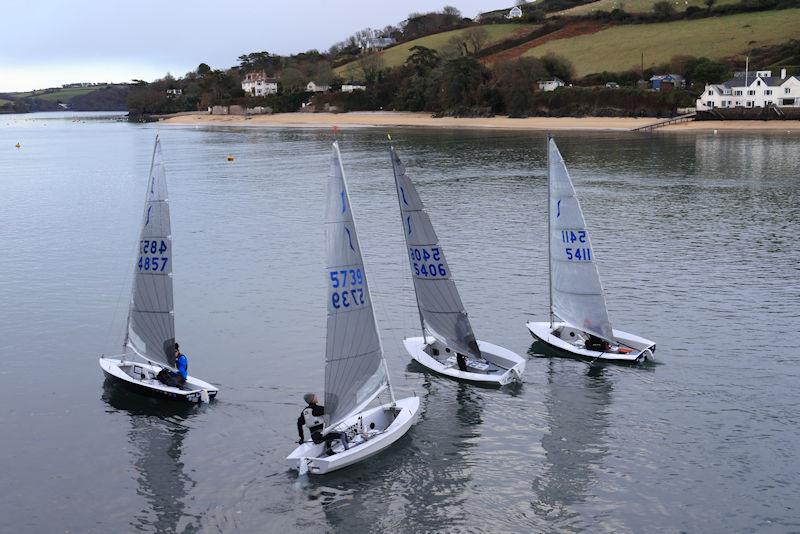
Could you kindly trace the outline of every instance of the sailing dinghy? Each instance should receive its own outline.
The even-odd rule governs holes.
[[[428,369],[445,376],[491,386],[500,386],[513,382],[521,382],[526,363],[525,359],[508,349],[483,341],[476,340],[472,327],[454,281],[442,247],[423,204],[394,147],[390,143],[390,151],[400,210],[402,224],[419,313],[422,336],[404,338],[404,346],[411,357]],[[458,361],[459,357],[466,370],[461,370]]]
[[[605,297],[585,220],[566,166],[554,140],[548,136],[548,159],[549,167],[548,210],[550,309],[550,321],[540,322],[528,322],[527,326],[535,338],[552,347],[579,357],[620,362],[639,362],[652,359],[655,351],[655,342],[620,330],[613,329],[608,316]]]
[[[145,395],[191,402],[206,402],[217,395],[217,387],[189,375],[183,387],[166,386],[156,378],[161,369],[176,370],[174,349],[175,339],[172,274],[172,242],[166,178],[159,139],[157,135],[152,159],[136,261],[123,355],[116,357],[101,357],[98,362],[108,380]],[[132,355],[145,361],[131,360]]]
[[[326,453],[326,445],[307,441],[299,445],[286,459],[289,467],[302,473],[323,474],[346,467],[381,452],[402,437],[417,420],[420,406],[417,396],[396,400],[390,383],[382,345],[378,330],[337,141],[333,142],[331,177],[328,183],[326,214],[326,239],[327,327],[325,365],[325,425],[321,433],[335,432],[347,434],[348,448],[343,444],[333,445],[331,454]],[[388,388],[391,401],[368,409],[368,405]]]

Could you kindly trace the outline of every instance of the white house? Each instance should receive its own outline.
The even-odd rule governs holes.
[[[374,37],[365,39],[360,43],[360,47],[365,50],[373,50],[382,49],[391,46],[395,44],[395,39],[391,37]]]
[[[514,6],[505,17],[505,18],[509,19],[518,18],[522,17],[523,13],[521,7],[517,6]]]
[[[701,97],[696,101],[696,110],[705,111],[715,108],[734,108],[738,107],[753,108],[772,106],[783,107],[800,107],[800,76],[787,76],[786,69],[782,69],[780,76],[773,77],[771,71],[742,72],[736,72],[733,78],[721,84],[707,84]]]
[[[355,81],[351,81],[347,83],[341,85],[341,92],[351,92],[359,90],[364,91],[366,90],[366,86],[363,82]]]
[[[166,89],[166,94],[174,96],[178,96],[182,95],[182,89],[176,88]]]
[[[254,71],[246,74],[242,82],[242,88],[249,96],[262,96],[270,94],[277,94],[278,90],[277,79],[267,77],[264,71]]]
[[[554,78],[550,80],[541,80],[537,82],[540,90],[547,91],[552,91],[556,89],[565,85],[565,82],[560,79],[556,77],[552,77]]]
[[[306,87],[306,91],[315,93],[320,92],[327,92],[331,86],[327,85],[319,85],[312,81],[310,81]]]

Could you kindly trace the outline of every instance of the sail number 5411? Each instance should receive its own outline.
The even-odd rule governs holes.
[[[412,269],[417,277],[431,278],[440,277],[446,277],[448,273],[444,263],[442,261],[441,253],[439,247],[409,247],[409,252]]]

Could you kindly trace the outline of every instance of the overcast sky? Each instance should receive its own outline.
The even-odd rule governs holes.
[[[151,80],[161,77],[167,72],[179,77],[203,61],[215,68],[225,68],[237,64],[237,57],[243,53],[266,50],[273,53],[288,54],[313,49],[326,50],[333,44],[366,27],[379,28],[402,21],[410,12],[439,10],[445,5],[454,5],[467,17],[474,18],[478,13],[513,5],[513,0],[455,0],[448,2],[416,0],[395,1],[373,0],[306,0],[302,2],[272,1],[139,0],[122,2],[118,0],[29,0],[15,3],[13,10],[6,9],[0,29],[0,92],[40,89],[75,82],[124,82],[135,78]]]

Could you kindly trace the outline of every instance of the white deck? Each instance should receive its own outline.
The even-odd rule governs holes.
[[[309,474],[325,474],[352,465],[383,451],[403,436],[418,419],[420,403],[418,397],[408,397],[397,401],[395,405],[396,417],[392,412],[392,404],[385,404],[351,416],[332,430],[347,433],[352,445],[346,451],[334,446],[334,451],[341,450],[332,455],[325,455],[325,444],[316,444],[308,441],[298,446],[286,459],[289,467],[302,472],[307,468]]]
[[[457,379],[479,383],[485,385],[500,386],[515,382],[522,382],[522,375],[525,369],[526,360],[517,354],[505,348],[483,341],[477,341],[480,350],[485,362],[467,360],[468,371],[460,371],[455,359],[455,353],[432,337],[421,337],[404,338],[404,346],[411,357],[425,367],[445,376]]]
[[[584,332],[561,322],[554,322],[552,328],[550,322],[528,322],[527,327],[535,338],[552,347],[572,354],[579,357],[599,360],[623,362],[638,362],[654,359],[655,342],[646,339],[617,329],[612,329],[617,345],[612,346],[610,350],[605,352],[596,351],[585,348],[585,342],[589,336]],[[633,349],[624,353],[625,347]],[[556,336],[553,332],[558,332],[560,336]]]
[[[156,377],[161,367],[152,364],[109,358],[100,358],[99,363],[104,372],[116,378],[135,386],[151,390],[155,393],[164,395],[165,397],[182,398],[191,402],[200,402],[204,390],[212,397],[216,395],[218,391],[216,387],[195,377],[189,375],[183,388],[172,387],[162,383]]]

